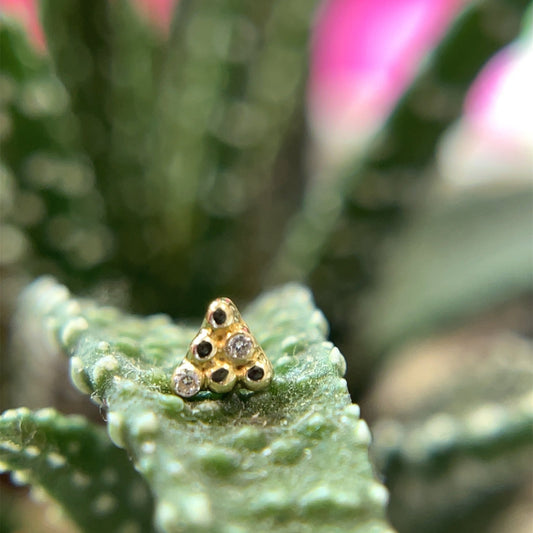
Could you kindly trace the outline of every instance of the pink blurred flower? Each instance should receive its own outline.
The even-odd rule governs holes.
[[[42,52],[46,50],[46,46],[44,33],[38,17],[38,0],[0,0],[0,12],[7,14],[21,21],[36,48]],[[173,10],[178,0],[132,0],[142,15],[146,17],[159,31],[166,35],[169,31]]]
[[[143,13],[160,31],[167,35],[168,33],[172,19],[174,8],[178,0],[133,0],[142,14]]]
[[[439,155],[439,164],[441,173],[447,182],[460,186],[466,186],[497,181],[509,182],[524,179],[531,181],[533,172],[533,28],[530,24],[519,39],[495,55],[486,65],[470,89],[464,104],[464,116],[448,133],[441,144]]]
[[[318,16],[313,40],[308,100],[311,127],[318,143],[330,156],[342,158],[346,151],[351,152],[371,137],[390,113],[394,105],[415,75],[426,54],[435,46],[458,11],[465,4],[465,0],[326,0]]]
[[[44,52],[46,48],[45,38],[43,30],[38,17],[37,0],[0,0],[0,12],[12,16],[20,21],[30,37],[32,42],[37,50]]]
[[[465,105],[465,115],[474,127],[478,128],[487,134],[495,137],[495,141],[500,141],[507,145],[519,145],[533,139],[533,32],[528,38],[508,47],[495,56],[486,66],[470,90]]]

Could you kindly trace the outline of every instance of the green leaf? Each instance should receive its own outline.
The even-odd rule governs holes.
[[[513,404],[502,405],[491,402],[469,409],[461,416],[452,416],[444,412],[438,412],[428,419],[401,426],[397,421],[381,420],[376,425],[377,442],[373,454],[382,468],[392,494],[391,505],[389,512],[394,524],[401,530],[422,532],[450,531],[454,523],[460,521],[458,516],[454,516],[454,511],[459,505],[464,515],[462,519],[467,522],[468,511],[473,514],[478,508],[483,513],[492,513],[507,506],[509,495],[530,484],[533,431],[533,415],[531,395],[525,395]],[[420,493],[425,495],[424,502],[420,503]],[[435,519],[440,523],[439,529],[435,528]]]
[[[402,350],[386,362],[381,377],[381,382],[371,395],[368,404],[380,413],[374,427],[373,456],[391,491],[389,515],[400,531],[434,532],[471,531],[479,528],[479,514],[488,520],[509,505],[509,496],[530,484],[533,446],[533,396],[531,392],[533,346],[528,338],[510,331],[513,321],[491,320],[489,329],[486,318],[470,328],[461,328],[460,333],[428,340]],[[432,373],[420,371],[427,365],[439,372]],[[459,505],[462,511],[458,516],[454,511]],[[526,303],[524,310],[526,323],[528,307]]]
[[[41,488],[60,505],[79,527],[81,531],[88,532],[117,533],[121,531],[151,532],[153,504],[150,492],[141,476],[133,469],[125,452],[115,447],[109,440],[104,430],[91,424],[81,416],[64,416],[49,408],[33,412],[25,408],[6,411],[0,416],[0,459],[2,470],[10,470],[16,483],[28,483]]]
[[[174,368],[184,356],[196,330],[174,325],[163,315],[143,319],[125,315],[112,308],[102,308],[90,302],[72,300],[65,288],[46,278],[30,285],[21,303],[19,325],[40,315],[71,357],[71,375],[76,386],[107,407],[108,431],[113,441],[126,449],[140,472],[146,477],[157,500],[155,522],[160,531],[237,531],[366,532],[391,531],[384,518],[387,490],[375,479],[368,457],[370,434],[367,424],[359,418],[359,407],[351,404],[344,379],[345,361],[338,349],[324,339],[328,327],[322,314],[314,307],[308,290],[293,284],[264,295],[250,307],[244,317],[275,367],[275,376],[270,389],[259,394],[241,390],[224,396],[206,392],[194,401],[184,401],[170,392],[170,379]]]
[[[150,240],[148,253],[138,253],[136,258],[154,257],[154,264],[144,271],[144,276],[150,276],[150,285],[161,294],[169,287],[197,313],[194,303],[222,290],[229,285],[240,287],[242,293],[256,291],[265,263],[264,255],[280,237],[294,204],[286,198],[294,183],[294,162],[299,160],[299,150],[286,147],[294,141],[294,124],[301,126],[309,34],[316,2],[275,1],[263,4],[232,0],[219,0],[215,2],[181,1],[171,37],[157,98],[158,102],[150,138],[152,156],[148,174],[148,198],[156,207],[148,231],[165,244],[156,248]],[[212,277],[205,256],[217,256],[221,275]],[[143,279],[138,292],[146,290],[147,283]],[[283,156],[284,174],[278,169]],[[272,216],[272,205],[276,205],[276,216]]]
[[[68,91],[81,135],[81,147],[89,158],[94,169],[96,186],[105,207],[105,218],[113,230],[114,249],[113,258],[127,259],[121,268],[125,268],[133,256],[147,255],[132,249],[130,226],[143,224],[144,208],[150,189],[144,178],[149,152],[147,137],[151,126],[156,99],[156,88],[163,49],[162,41],[146,21],[142,21],[129,1],[121,0],[111,3],[98,0],[91,2],[67,1],[50,2],[44,0],[41,4],[42,17],[50,52],[56,72]]]
[[[101,202],[101,198],[92,186],[94,178],[92,166],[79,150],[77,123],[71,112],[69,98],[65,88],[54,74],[48,56],[41,56],[27,43],[27,36],[15,26],[5,22],[0,28],[0,54],[3,59],[0,65],[0,83],[4,92],[0,107],[0,111],[9,127],[9,133],[1,141],[1,158],[4,165],[2,181],[9,185],[11,201],[1,212],[1,219],[18,229],[24,239],[24,244],[17,258],[7,256],[5,262],[12,270],[13,280],[24,272],[30,279],[44,271],[60,272],[64,276],[75,273],[70,279],[87,281],[91,269],[105,257],[109,235],[101,222],[101,212],[94,207]],[[73,242],[73,236],[78,232],[95,241],[103,254],[87,254],[87,247],[82,252]]]
[[[110,144],[110,130],[109,109],[111,103],[109,86],[111,78],[111,67],[110,40],[113,33],[109,20],[109,4],[103,0],[88,2],[62,0],[54,2],[43,0],[40,4],[43,24],[47,37],[47,45],[57,73],[70,95],[72,109],[77,116],[81,132],[82,144],[94,165],[97,179],[102,179],[105,166],[108,160],[108,148]]]
[[[434,329],[455,323],[462,317],[473,314],[489,306],[507,301],[533,288],[531,242],[531,207],[533,203],[533,191],[527,189],[523,191],[514,191],[494,197],[490,195],[484,196],[466,195],[459,201],[450,201],[418,216],[395,243],[393,248],[383,258],[383,265],[379,277],[381,282],[373,293],[369,295],[365,309],[365,330],[372,345],[379,350],[398,344],[411,337],[426,334]]]
[[[0,218],[2,252],[2,300],[1,329],[7,332],[9,320],[15,306],[16,296],[29,281],[44,272],[53,273],[68,281],[75,289],[94,281],[95,269],[107,258],[112,241],[110,233],[102,223],[102,199],[93,186],[94,176],[92,165],[79,150],[79,135],[78,124],[71,111],[69,97],[63,85],[54,74],[49,56],[36,51],[28,41],[28,34],[9,19],[2,18],[0,26]],[[1,396],[10,405],[12,400],[6,400],[8,389],[13,389],[13,374],[17,373],[17,365],[8,365],[13,371],[7,383],[6,371],[1,373],[0,381],[6,380],[5,387],[0,384]],[[5,360],[9,355],[6,347],[7,335],[1,335],[0,359]],[[48,391],[49,400],[38,405],[52,405],[52,392]],[[44,385],[41,381],[32,385],[33,391]],[[83,244],[78,240],[83,234]],[[88,248],[87,241],[94,243]]]
[[[258,273],[246,276],[242,293],[255,291],[265,264],[265,254],[279,238],[294,203],[287,199],[294,183],[294,167],[299,165],[299,150],[286,148],[303,129],[303,107],[308,41],[316,1],[279,1],[262,4],[233,0],[179,2],[169,42],[159,42],[132,12],[131,1],[101,2],[43,1],[43,20],[57,73],[69,91],[83,138],[83,145],[94,166],[97,185],[106,207],[106,219],[113,230],[113,255],[110,259],[131,283],[133,304],[137,309],[160,308],[174,313],[183,312],[183,302],[188,302],[190,314],[200,311],[194,305],[199,294],[207,298],[229,284],[243,286],[243,271],[255,267]],[[210,276],[206,271],[205,255],[219,256],[221,276]],[[131,226],[143,226],[143,231],[132,238]],[[265,203],[265,194],[272,190],[278,196]],[[176,296],[170,302],[161,297],[171,290]],[[276,216],[272,217],[272,205],[276,205]],[[234,247],[235,253],[228,253],[228,246]],[[281,159],[285,174],[279,172]],[[246,248],[247,254],[237,252]]]

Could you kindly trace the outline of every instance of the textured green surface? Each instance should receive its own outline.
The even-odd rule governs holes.
[[[525,395],[513,402],[507,401],[505,405],[489,402],[455,417],[444,411],[438,412],[425,420],[402,426],[392,421],[381,421],[376,427],[379,437],[376,453],[392,494],[389,515],[400,531],[415,531],[423,533],[451,532],[456,524],[462,524],[464,531],[473,530],[463,527],[469,523],[468,515],[485,514],[485,522],[490,524],[496,514],[508,504],[509,497],[530,484],[533,431],[533,400],[530,395]],[[454,513],[459,507],[463,510],[460,516]],[[412,510],[408,515],[403,511],[406,507]]]
[[[62,507],[83,532],[92,533],[99,531],[103,533],[143,533],[152,531],[151,521],[153,509],[152,497],[144,480],[132,467],[125,452],[115,447],[109,440],[104,430],[94,426],[79,416],[63,416],[51,408],[32,412],[25,408],[4,411],[0,418],[0,464],[2,471],[10,470],[14,481],[20,484],[30,483],[33,487],[40,487]]]
[[[393,421],[380,421],[378,430],[384,441],[378,441],[376,447],[379,461],[383,471],[389,473],[394,469],[411,470],[419,475],[424,471],[429,471],[440,463],[462,454],[471,454],[480,458],[490,456],[495,458],[515,454],[515,458],[518,462],[520,449],[525,459],[532,452],[531,445],[533,434],[533,396],[526,393],[517,398],[509,399],[503,404],[489,401],[459,415],[454,415],[447,411],[437,412],[425,420],[422,427],[419,421],[401,426]],[[510,481],[517,471],[509,465],[508,472]],[[384,465],[384,460],[391,464]]]
[[[433,367],[439,369],[439,377],[428,383],[422,375],[417,391],[410,391],[405,379],[408,372],[411,383],[416,382],[423,364],[420,351],[399,353],[395,363],[390,363],[386,375],[387,383],[405,383],[394,391],[394,384],[386,390],[381,389],[384,413],[373,426],[375,436],[373,456],[379,469],[386,477],[391,493],[391,503],[388,512],[399,531],[429,533],[472,531],[480,523],[490,524],[498,513],[507,506],[510,497],[530,484],[533,449],[533,395],[530,388],[533,378],[533,345],[527,337],[512,333],[500,325],[501,329],[471,331],[469,341],[464,334],[447,342],[426,343],[425,357],[432,358]]]
[[[24,295],[19,316],[19,323],[41,316],[71,357],[71,375],[76,386],[106,407],[109,435],[116,444],[127,449],[138,470],[146,477],[156,497],[155,523],[161,531],[287,531],[368,532],[391,531],[384,519],[387,490],[375,480],[368,458],[370,435],[367,424],[359,418],[359,408],[351,403],[344,378],[345,362],[338,349],[324,339],[328,327],[322,314],[313,305],[309,291],[297,285],[289,285],[260,298],[243,316],[275,367],[275,378],[269,390],[261,393],[242,391],[224,396],[206,393],[195,401],[186,402],[170,393],[170,377],[176,364],[182,360],[196,328],[177,327],[165,315],[142,319],[121,314],[118,310],[71,299],[66,289],[47,278],[35,282]]]

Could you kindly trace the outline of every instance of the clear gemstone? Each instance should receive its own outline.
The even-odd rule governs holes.
[[[248,359],[251,354],[253,347],[253,343],[252,339],[248,335],[240,333],[231,337],[228,342],[226,346],[226,351],[229,357],[234,360],[240,361],[244,361]]]
[[[177,369],[174,375],[174,383],[177,394],[183,397],[193,397],[200,389],[200,378],[194,369],[187,368]]]

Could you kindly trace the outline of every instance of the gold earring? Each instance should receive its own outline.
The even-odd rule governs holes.
[[[172,389],[177,395],[189,399],[201,390],[209,389],[219,393],[231,391],[238,382],[252,391],[264,390],[270,383],[273,375],[273,369],[271,363],[243,320],[235,304],[229,298],[219,298],[210,303],[200,330],[191,343],[185,359],[175,370],[172,377]]]

